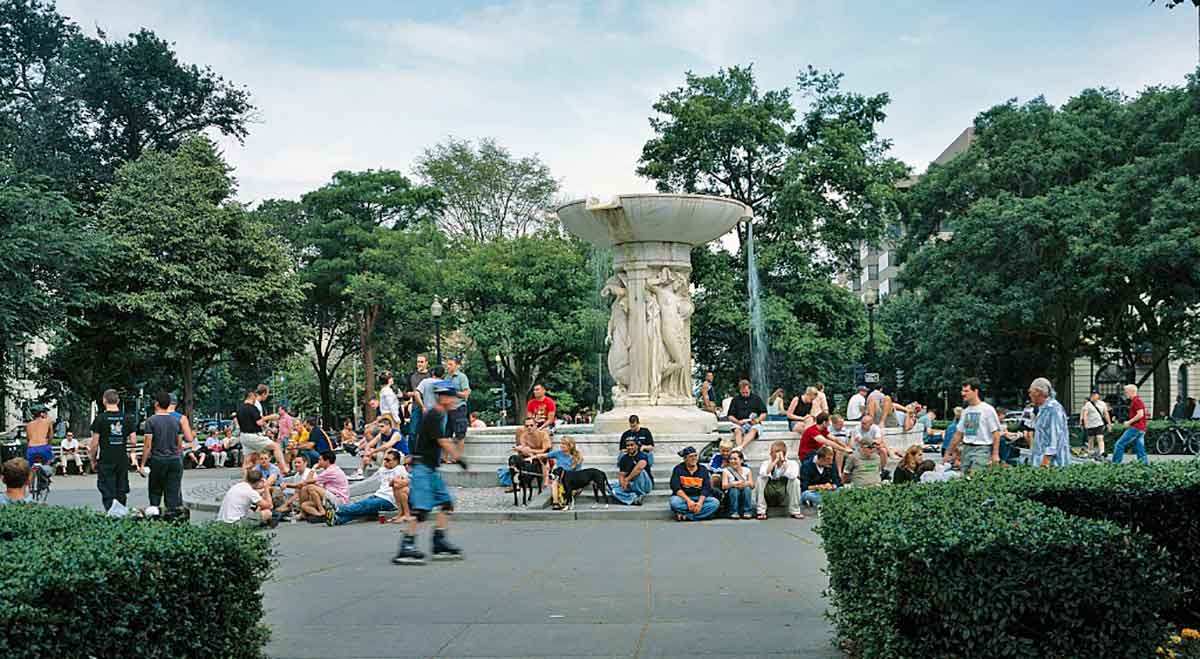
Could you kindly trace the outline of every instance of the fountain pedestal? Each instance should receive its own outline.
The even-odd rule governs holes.
[[[613,248],[613,273],[601,292],[611,303],[608,331],[608,369],[614,381],[614,410],[596,416],[595,432],[618,432],[628,427],[628,415],[637,414],[644,425],[658,432],[682,433],[687,432],[708,433],[715,429],[716,418],[696,407],[692,396],[693,370],[690,341],[690,321],[693,311],[690,284],[690,249],[719,237],[751,215],[749,207],[733,200],[697,195],[638,194],[622,195],[612,201],[579,200],[558,208],[558,218],[570,232],[594,244]]]

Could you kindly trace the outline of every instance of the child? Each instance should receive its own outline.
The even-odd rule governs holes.
[[[845,459],[842,481],[850,486],[861,487],[877,486],[881,484],[881,462],[877,449],[877,440],[870,436],[865,436],[860,440],[858,450]]]
[[[729,456],[729,463],[721,470],[721,486],[724,491],[729,502],[730,519],[750,519],[754,516],[751,511],[755,502],[754,485],[751,470],[744,465],[742,451],[733,450]]]

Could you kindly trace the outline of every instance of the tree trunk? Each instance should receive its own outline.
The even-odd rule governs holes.
[[[364,394],[363,403],[365,411],[364,418],[369,423],[374,420],[377,410],[371,408],[369,401],[375,397],[375,378],[374,359],[375,353],[373,333],[381,310],[378,305],[370,305],[364,310],[361,334],[361,348],[364,370]]]
[[[1070,387],[1074,360],[1074,352],[1063,348],[1060,346],[1056,353],[1053,382],[1059,402],[1067,409],[1069,415],[1074,401],[1066,397],[1079,398],[1079,392],[1072,392]]]
[[[531,390],[536,381],[538,374],[538,369],[531,367],[527,369],[521,369],[513,368],[515,360],[509,359],[508,372],[511,376],[511,393],[514,404],[514,416],[516,425],[522,425],[526,414],[526,406],[531,395]]]
[[[1152,344],[1152,350],[1151,355],[1152,363],[1156,365],[1153,375],[1154,398],[1153,407],[1153,418],[1169,416],[1174,402],[1171,395],[1171,374],[1169,352],[1169,347]]]
[[[183,400],[182,399],[184,415],[190,418],[193,416],[194,408],[194,366],[190,360],[185,360],[182,366]]]
[[[8,351],[8,345],[0,345],[0,431],[7,431],[9,392],[6,360]]]
[[[90,397],[72,393],[65,401],[69,408],[69,428],[82,442],[85,437],[90,437],[91,409],[92,401]]]
[[[324,426],[328,428],[339,428],[333,413],[332,396],[332,379],[331,375],[326,373],[323,365],[322,367],[316,370],[319,386],[319,393],[321,410],[320,411]]]

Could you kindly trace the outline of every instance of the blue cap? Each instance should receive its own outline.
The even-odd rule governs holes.
[[[697,453],[697,450],[691,446],[687,446],[678,452],[678,455],[683,458],[685,458],[690,455]]]
[[[438,395],[457,395],[458,390],[455,384],[449,380],[442,380],[435,383],[433,387],[434,393]]]

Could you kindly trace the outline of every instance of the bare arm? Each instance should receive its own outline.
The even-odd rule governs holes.
[[[152,442],[152,434],[148,433],[144,435],[142,448],[139,463],[139,468],[143,470],[145,469],[146,462],[150,453]]]
[[[88,452],[89,460],[93,467],[93,470],[98,461],[99,435],[98,433],[92,432],[88,447]]]
[[[195,441],[195,436],[190,424],[190,422],[187,416],[181,416],[181,427],[183,435],[189,443]]]

